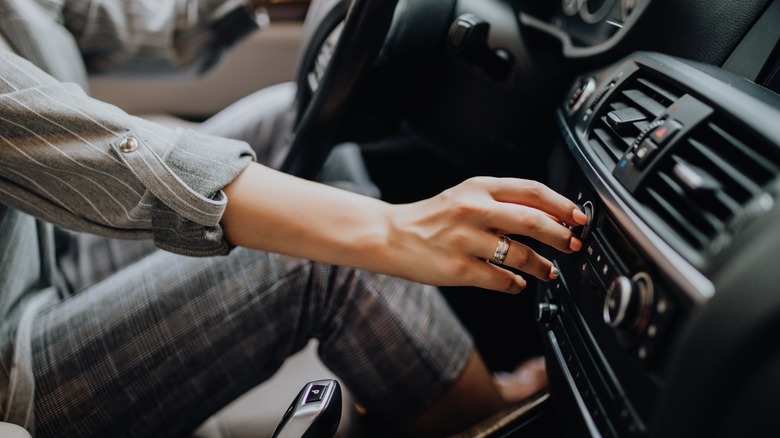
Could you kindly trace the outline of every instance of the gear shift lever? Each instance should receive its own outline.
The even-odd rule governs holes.
[[[342,404],[342,398],[340,384],[335,380],[329,379],[315,381],[307,383],[296,397],[286,412],[273,434],[273,438],[328,438],[334,436],[340,423]]]

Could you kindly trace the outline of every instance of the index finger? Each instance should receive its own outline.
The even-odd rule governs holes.
[[[488,189],[491,194],[496,201],[523,205],[537,209],[555,217],[567,224],[575,227],[587,224],[587,217],[576,204],[538,181],[513,178],[498,178]]]

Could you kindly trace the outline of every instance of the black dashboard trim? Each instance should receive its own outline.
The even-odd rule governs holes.
[[[579,143],[588,144],[586,139],[578,139],[572,129],[568,127],[566,114],[559,110],[557,114],[558,121],[562,128],[567,145],[596,192],[610,212],[623,228],[655,263],[665,272],[669,274],[672,280],[696,303],[703,303],[714,296],[715,287],[710,280],[690,264],[672,248],[634,213],[609,182],[601,176],[612,174],[601,161],[589,151],[584,151],[579,147]],[[630,195],[624,192],[623,197]]]
[[[564,108],[559,108],[556,115],[565,142],[608,210],[637,244],[680,288],[693,302],[701,304],[714,296],[716,288],[712,281],[696,265],[668,243],[645,221],[641,219],[632,195],[616,181],[611,180],[613,174],[590,147],[585,135],[590,121],[590,113],[582,109],[572,114],[567,114]],[[775,144],[780,144],[780,133],[774,129],[780,96],[756,85],[748,80],[716,67],[686,61],[666,55],[650,52],[638,52],[618,63],[611,69],[597,74],[600,88],[611,81],[619,82],[640,68],[666,77],[709,105],[725,116],[737,119],[757,135]],[[607,98],[598,101],[595,96],[584,106],[595,113]]]
[[[771,268],[771,262],[755,262],[756,257],[766,261],[777,245],[760,234],[761,229],[776,224],[777,206],[773,216],[754,216],[730,231],[734,242],[722,251],[695,250],[701,261],[682,250],[686,242],[676,240],[675,231],[651,214],[647,204],[617,179],[611,168],[620,164],[598,155],[604,144],[590,141],[591,124],[607,110],[620,107],[623,88],[638,78],[652,77],[680,92],[665,109],[692,128],[708,126],[685,118],[684,98],[698,100],[712,111],[707,123],[723,123],[747,151],[761,151],[773,163],[780,159],[780,131],[776,130],[780,106],[780,95],[721,68],[652,52],[637,52],[606,69],[582,76],[554,115],[560,128],[561,165],[578,171],[569,178],[561,176],[560,186],[569,195],[596,203],[596,230],[587,241],[587,251],[573,260],[561,260],[561,282],[569,278],[573,289],[560,292],[539,289],[538,302],[556,304],[558,317],[542,326],[552,372],[550,381],[559,387],[559,405],[576,415],[586,407],[576,424],[584,434],[611,436],[667,436],[679,423],[702,429],[710,418],[728,410],[717,402],[726,394],[738,394],[742,387],[735,381],[728,388],[713,384],[735,374],[735,370],[750,369],[773,337],[755,335],[775,328],[777,271]],[[642,309],[652,309],[653,331],[632,332],[624,327],[607,327],[595,313],[598,302],[607,298],[605,287],[610,276],[628,275],[644,271],[659,295]],[[584,101],[579,110],[569,111],[571,96],[577,96],[586,78],[596,80],[599,91]],[[762,182],[763,197],[771,197],[770,207],[780,198],[780,183],[774,166],[775,177]],[[678,414],[702,394],[711,394],[700,413],[692,409],[690,420]],[[609,392],[614,388],[597,377],[612,370],[617,374],[614,389],[625,394],[622,404]],[[627,264],[619,267],[610,260],[615,251]],[[743,421],[747,414],[735,410],[734,421]],[[624,424],[634,407],[636,416],[632,423]],[[591,357],[579,351],[603,353],[603,357]],[[694,138],[681,132],[676,141]],[[662,169],[651,164],[645,169],[649,172]],[[714,364],[707,363],[719,354],[723,356]],[[602,265],[591,264],[600,257]],[[582,382],[582,374],[587,380],[587,388]]]

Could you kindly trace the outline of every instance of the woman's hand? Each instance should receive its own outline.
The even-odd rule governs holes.
[[[526,282],[522,277],[489,262],[495,255],[502,235],[521,235],[529,237],[567,253],[579,250],[582,244],[565,225],[580,226],[588,220],[575,204],[541,184],[531,181],[508,178],[473,178],[430,199],[410,204],[396,205],[304,180],[253,163],[225,190],[229,201],[221,223],[227,238],[233,244],[393,275],[432,285],[473,286],[514,293],[524,289]],[[511,240],[502,265],[523,271],[544,280],[556,278],[552,263],[521,243]]]
[[[578,251],[583,245],[563,223],[576,227],[587,223],[587,218],[574,203],[539,183],[521,179],[480,177],[471,179],[432,198],[412,204],[392,206],[388,239],[388,263],[398,269],[396,275],[426,283],[440,285],[469,285],[512,293],[521,291],[527,285],[524,278],[489,262],[496,254],[502,235],[520,235],[529,237],[566,253]],[[528,247],[516,241],[511,241],[502,265],[520,270],[543,280],[555,279],[558,274],[551,262]]]

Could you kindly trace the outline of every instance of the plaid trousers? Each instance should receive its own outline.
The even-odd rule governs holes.
[[[210,258],[183,257],[157,250],[122,267],[122,257],[140,252],[129,250],[116,254],[123,244],[103,244],[98,237],[80,236],[92,240],[89,253],[101,256],[96,268],[121,268],[108,275],[91,273],[103,279],[43,310],[36,321],[32,340],[35,383],[35,436],[79,437],[92,436],[186,436],[213,413],[272,375],[287,357],[303,348],[312,337],[318,339],[320,358],[372,413],[400,420],[416,415],[444,392],[461,373],[471,353],[472,342],[435,288],[412,283],[404,280],[255,251],[236,248],[229,256]]]

